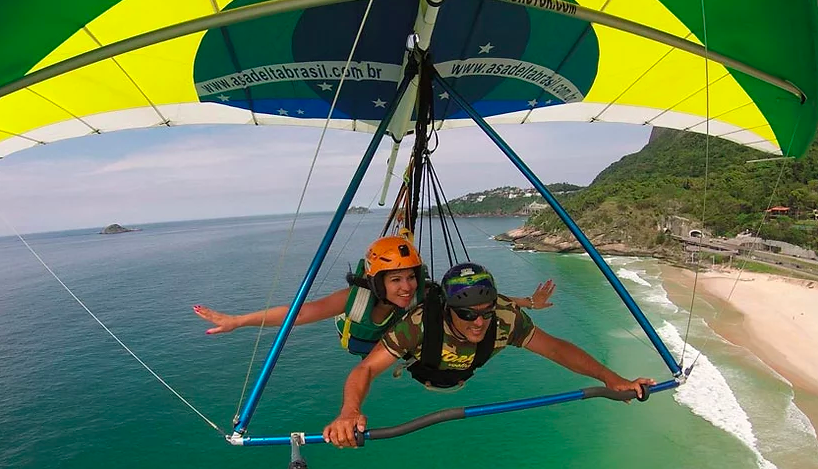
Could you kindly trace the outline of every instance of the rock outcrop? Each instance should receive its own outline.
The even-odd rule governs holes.
[[[99,234],[115,234],[129,232],[138,231],[142,230],[138,228],[127,228],[122,226],[118,224],[112,224],[105,227]]]

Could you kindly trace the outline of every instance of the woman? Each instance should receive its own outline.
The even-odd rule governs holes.
[[[413,244],[401,237],[391,236],[378,239],[371,244],[361,265],[363,276],[348,275],[350,287],[342,289],[322,298],[304,303],[296,319],[295,325],[307,324],[334,317],[343,347],[355,355],[366,355],[389,327],[400,319],[409,310],[421,302],[425,288],[417,288],[425,282],[421,258]],[[230,315],[218,312],[197,304],[193,308],[195,313],[215,326],[207,330],[207,335],[228,332],[240,327],[253,326],[281,326],[290,306],[284,305],[241,315]],[[548,300],[556,285],[549,279],[545,284],[540,284],[532,295],[526,298],[510,298],[520,307],[540,309],[553,305]]]

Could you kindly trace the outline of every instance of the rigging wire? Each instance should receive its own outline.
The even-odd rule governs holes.
[[[416,184],[420,186],[421,191],[415,203],[420,202],[421,206],[420,220],[423,227],[423,212],[425,208],[428,221],[428,235],[432,277],[434,279],[434,232],[432,228],[433,208],[435,209],[440,223],[440,231],[446,251],[448,262],[450,267],[460,262],[450,223],[452,224],[460,242],[460,247],[466,259],[470,260],[466,246],[444,193],[442,186],[431,161],[431,155],[438,149],[440,142],[438,131],[435,125],[434,96],[434,85],[432,81],[435,71],[427,54],[421,58],[422,65],[418,96],[418,118],[415,134],[416,138],[413,156],[416,167],[414,172]],[[417,248],[422,249],[422,236]],[[435,144],[430,148],[429,144],[433,140]],[[418,176],[418,169],[423,174]],[[434,196],[434,205],[431,203]],[[418,231],[422,234],[422,229]]]
[[[349,243],[357,232],[361,224],[367,217],[368,213],[364,213],[359,219],[342,245],[335,256],[330,263],[323,278],[319,281],[317,286],[313,288],[316,290],[320,290],[321,288],[328,279],[332,272],[332,269],[340,258],[342,254],[344,254]],[[375,191],[374,195],[367,206],[370,210],[372,206],[379,197],[379,192]],[[350,270],[352,269],[350,265]]]
[[[50,274],[87,313],[130,355],[144,368],[166,388],[202,419],[211,427],[222,435],[227,433],[223,430],[188,401],[168,383],[162,378],[147,364],[141,359],[115,334],[109,329],[61,279],[32,247],[27,241],[7,219],[0,212],[0,217],[7,226],[13,231],[15,235]]]
[[[253,365],[258,349],[268,311],[272,303],[272,296],[279,279],[284,257],[287,253],[306,193],[328,126],[350,66],[372,6],[373,0],[369,0],[341,76],[319,139],[299,200],[284,246],[280,254],[275,270],[273,281],[267,297],[262,319],[251,356],[235,415],[238,416],[245,397]]]
[[[430,183],[430,199],[433,194],[440,224],[440,229],[444,239],[450,266],[459,263],[454,243],[449,226],[450,220],[456,226],[455,219],[453,215],[447,220],[444,206],[449,209],[448,201],[444,200],[442,202],[440,192],[443,189],[436,185],[434,177],[434,173],[431,165],[428,172]],[[461,246],[467,259],[469,258],[467,250],[461,238]],[[432,208],[430,200],[429,205],[429,211]]]
[[[441,208],[445,206],[445,208],[448,212],[448,216],[453,225],[465,255],[467,261],[471,261],[464,242],[453,213],[443,190],[443,187],[433,166],[430,163],[429,170],[434,183],[435,187],[440,189],[440,197],[437,198],[437,192],[434,192],[438,201],[438,206]],[[445,218],[444,214],[441,210],[441,218]],[[442,198],[443,204],[439,204]]]
[[[429,252],[429,259],[434,261],[434,249],[432,211],[427,209],[426,214],[428,236]],[[418,244],[418,250],[421,251],[423,242],[423,214],[421,211],[420,222],[421,220],[420,234]],[[426,198],[426,207],[431,207],[430,191],[425,188],[423,194]],[[429,273],[431,278],[435,279],[434,262],[429,262]],[[424,178],[424,184],[428,185],[428,179]]]
[[[778,188],[780,184],[787,161],[781,161],[781,168],[773,188],[765,211],[755,231],[754,239],[758,239],[762,228],[766,220],[769,209],[773,206],[773,202]],[[740,279],[741,275],[744,271],[749,259],[755,251],[757,243],[753,242],[749,251],[742,261],[741,266],[733,283],[727,297],[726,302],[729,303]],[[788,149],[788,154],[800,123],[804,108],[802,107],[795,125]],[[690,366],[686,372],[687,375],[698,360],[702,353],[701,349],[710,341],[710,337],[707,338]],[[716,317],[725,308],[723,307],[716,311]]]
[[[704,229],[705,221],[708,180],[710,128],[710,99],[708,57],[709,50],[707,36],[705,0],[702,0],[703,42],[705,54],[706,100],[706,109],[705,158],[705,183],[702,207],[702,230]],[[694,366],[702,354],[704,349],[711,339],[708,335],[698,351],[690,366],[684,369],[684,357],[689,340],[689,334],[692,320],[702,256],[700,247],[696,265],[689,312],[682,352],[679,363],[683,369],[685,376],[689,376]],[[769,198],[767,207],[755,231],[755,238],[757,239],[766,220],[768,211],[772,204],[783,175],[786,161],[782,161],[781,168]],[[730,301],[748,261],[748,259],[756,249],[756,243],[753,243],[752,247],[743,259],[736,277],[726,299],[726,304]],[[802,107],[792,134],[788,152],[791,147],[803,114]],[[715,311],[714,319],[718,317],[723,311],[725,306],[723,305]]]
[[[442,208],[446,201],[441,201],[439,182],[434,174],[430,157],[439,146],[439,138],[434,123],[434,99],[432,78],[435,72],[426,53],[420,53],[421,71],[419,82],[413,147],[409,162],[403,176],[403,182],[383,230],[384,235],[394,223],[393,231],[400,229],[399,223],[403,223],[403,230],[408,231],[416,242],[419,251],[423,252],[424,238],[429,242],[429,255],[425,256],[432,278],[434,278],[435,244],[435,232],[432,221],[432,198],[434,194],[437,209],[440,215],[440,227],[450,266],[458,262],[450,229]],[[466,248],[461,236],[461,246],[465,253]],[[428,216],[428,227],[423,216]],[[432,138],[434,142],[430,149]]]
[[[706,218],[707,191],[709,179],[709,155],[710,133],[710,93],[709,70],[709,47],[707,31],[705,4],[705,0],[701,0],[703,36],[704,56],[705,88],[706,107],[705,111],[705,168],[704,189],[702,203],[702,212],[701,221],[702,233],[704,233]],[[681,355],[679,359],[680,368],[684,368],[684,358],[688,342],[692,320],[699,274],[701,267],[701,247],[700,245],[695,271],[690,306]]]

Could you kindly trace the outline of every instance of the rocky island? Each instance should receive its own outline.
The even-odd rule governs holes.
[[[138,231],[142,230],[138,228],[130,228],[124,227],[118,224],[112,224],[105,227],[99,234],[115,234],[129,232]]]
[[[366,214],[371,213],[371,210],[366,207],[360,206],[352,206],[345,212],[348,214]]]

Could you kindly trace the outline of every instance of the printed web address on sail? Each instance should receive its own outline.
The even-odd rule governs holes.
[[[345,61],[313,61],[285,64],[264,65],[196,83],[196,89],[200,96],[236,90],[263,84],[296,81],[333,81],[345,76],[345,80],[360,81],[382,81],[398,83],[402,71],[399,65],[376,62],[352,62],[345,73]],[[565,77],[544,66],[516,59],[500,58],[470,58],[470,59],[450,61],[436,64],[439,73],[445,78],[472,76],[493,76],[513,78],[536,86],[565,102],[579,101],[584,97],[577,87]]]

